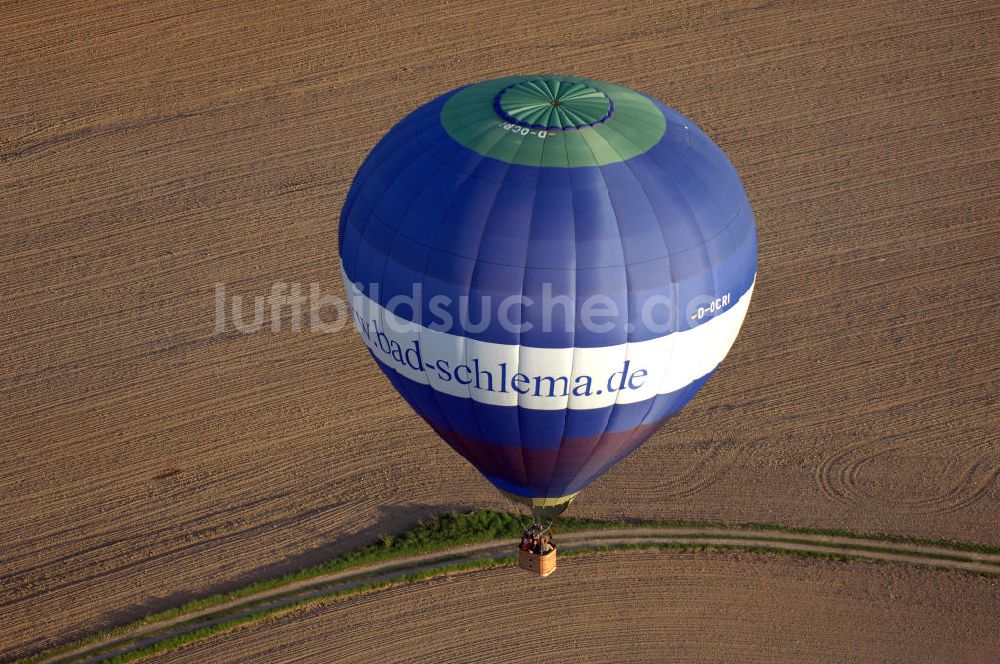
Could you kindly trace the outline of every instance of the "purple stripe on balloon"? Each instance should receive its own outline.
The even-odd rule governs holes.
[[[480,472],[504,490],[531,497],[557,497],[576,492],[588,485],[615,463],[635,450],[661,426],[669,417],[624,431],[610,432],[586,437],[564,438],[559,449],[539,450],[496,445],[462,435],[453,430],[437,426],[428,420],[435,432]]]

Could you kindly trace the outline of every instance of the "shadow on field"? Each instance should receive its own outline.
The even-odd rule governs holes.
[[[216,583],[200,588],[197,592],[181,591],[167,595],[150,597],[147,601],[130,605],[117,610],[104,613],[97,624],[89,627],[101,628],[125,623],[201,598],[234,590],[254,582],[276,577],[313,566],[350,551],[378,542],[380,536],[385,534],[396,535],[408,529],[418,521],[449,511],[469,511],[470,505],[410,504],[405,505],[391,505],[380,508],[380,515],[371,525],[354,533],[346,534],[322,546],[289,556],[277,562],[260,567],[250,572],[230,578],[219,578]],[[264,531],[296,521],[302,521],[333,506],[325,506],[306,511],[295,516],[261,525],[254,531]]]

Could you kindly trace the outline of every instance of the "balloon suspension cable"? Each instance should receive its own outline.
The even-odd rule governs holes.
[[[527,532],[531,526],[530,522],[525,522],[525,516],[529,516],[531,515],[526,515],[522,512],[522,508],[525,507],[522,503],[517,502],[513,500],[506,494],[502,494],[507,502],[513,507],[512,513],[515,515],[522,529],[522,531]]]
[[[534,541],[539,540],[544,537],[548,538],[551,542],[551,533],[552,521],[547,524],[541,523],[533,523],[527,528],[524,531],[523,537],[527,537]]]
[[[537,523],[532,525],[540,528],[539,535],[547,535],[551,536],[551,530],[555,520],[554,518],[545,523]]]
[[[536,538],[547,535],[551,537],[551,531],[553,526],[559,515],[548,510],[542,511],[536,510],[532,510],[531,520],[532,520],[531,526],[525,532],[532,531]]]
[[[525,516],[521,510],[525,503],[514,499],[511,495],[505,492],[501,492],[509,503],[515,506],[514,514],[516,515],[525,537],[530,537],[534,539],[544,536],[551,536],[551,531],[555,522],[561,514],[572,502],[572,496],[561,502],[554,504],[550,503],[534,504],[528,507],[529,513]],[[527,523],[523,517],[530,519]]]

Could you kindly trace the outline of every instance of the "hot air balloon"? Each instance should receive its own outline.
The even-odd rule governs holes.
[[[339,247],[343,276],[356,328],[378,366],[400,394],[436,433],[506,496],[531,508],[535,522],[550,523],[581,490],[637,448],[695,395],[725,357],[742,325],[755,283],[757,249],[754,217],[739,176],[720,148],[690,120],[655,99],[619,85],[574,76],[536,75],[487,80],[453,90],[416,109],[391,129],[364,160],[347,194],[340,220]]]

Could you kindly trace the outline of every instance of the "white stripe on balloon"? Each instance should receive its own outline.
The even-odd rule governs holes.
[[[728,309],[691,329],[644,341],[597,348],[543,348],[486,342],[427,328],[396,316],[365,295],[342,272],[355,324],[363,340],[378,359],[407,378],[452,396],[468,398],[487,404],[549,410],[601,408],[616,404],[636,403],[681,389],[715,369],[734,343],[747,311],[754,284]],[[451,380],[445,380],[438,368],[438,362],[447,363]],[[608,389],[622,387],[621,372],[627,361],[629,366],[625,389]],[[590,394],[583,393],[586,380],[583,375],[591,378]],[[383,346],[398,343],[398,354],[394,357],[395,346],[388,352]],[[569,394],[564,394],[562,377],[566,377]],[[385,338],[376,336],[374,321]],[[514,378],[515,374],[526,376],[528,380]],[[478,368],[480,373],[477,381],[473,369]],[[630,377],[635,389],[627,388]],[[459,366],[468,367],[452,375]]]

